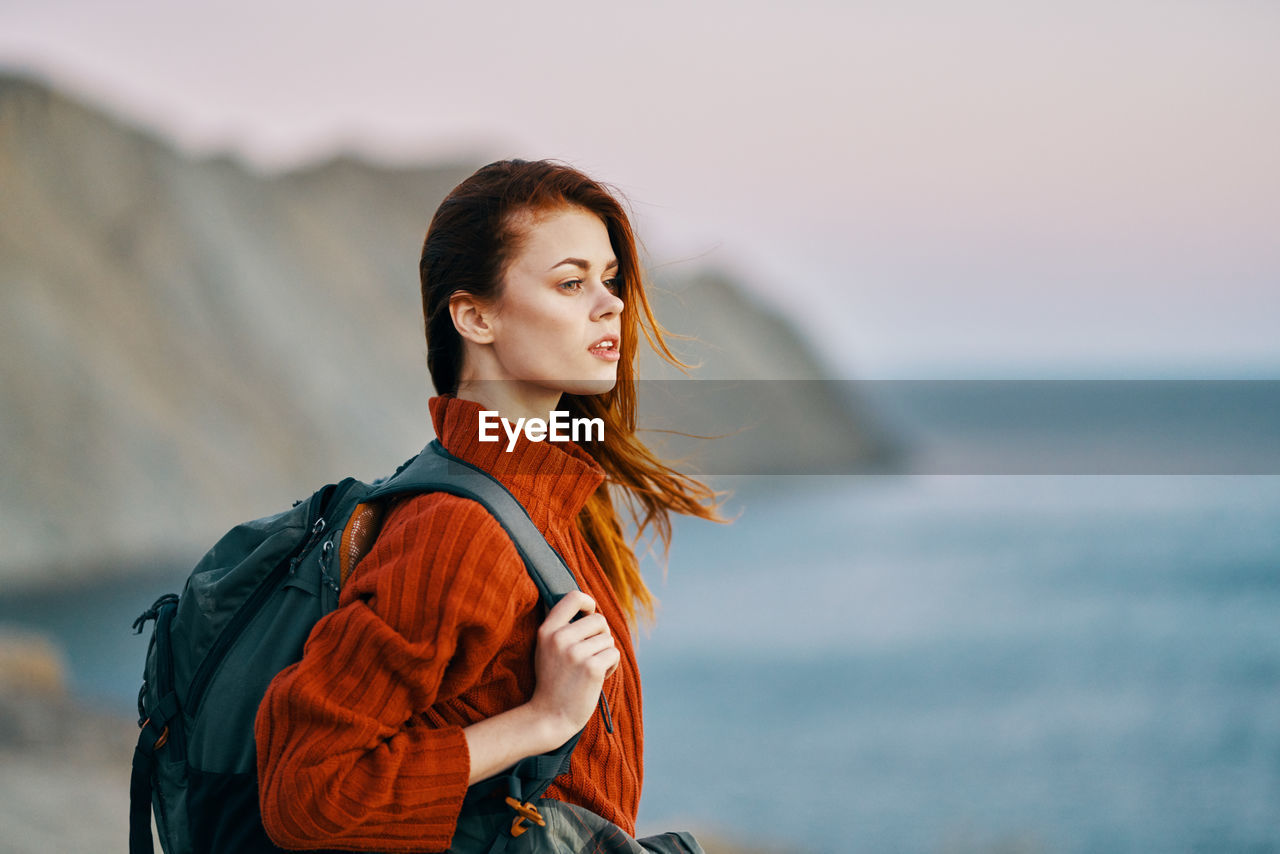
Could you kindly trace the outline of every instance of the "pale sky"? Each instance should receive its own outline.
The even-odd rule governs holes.
[[[346,147],[404,163],[452,152],[566,159],[627,192],[655,258],[688,270],[703,262],[728,268],[799,323],[842,376],[1280,376],[1280,5],[1271,0],[1062,2],[744,3],[411,3],[386,0],[347,4],[280,0],[195,3],[0,0],[0,65],[31,69],[199,152],[232,151],[266,168],[286,168]]]

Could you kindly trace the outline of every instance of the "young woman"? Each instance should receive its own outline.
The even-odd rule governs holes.
[[[651,615],[652,600],[624,534],[615,500],[625,501],[640,532],[651,526],[669,543],[672,511],[715,520],[715,493],[658,461],[636,437],[635,361],[640,333],[665,358],[675,363],[646,300],[634,237],[624,209],[603,186],[562,163],[511,160],[485,166],[453,190],[434,214],[419,261],[430,370],[438,395],[429,402],[436,434],[448,452],[489,472],[511,491],[573,571],[581,589],[546,612],[515,548],[496,520],[475,502],[446,494],[416,495],[350,527],[380,528],[371,548],[343,585],[339,608],[316,625],[301,661],[276,676],[259,710],[256,729],[263,823],[274,842],[284,848],[445,851],[451,843],[468,788],[527,758],[556,749],[582,729],[569,769],[543,795],[589,810],[633,835],[643,775],[641,693],[630,629],[639,615]],[[560,410],[604,425],[578,442],[550,441],[539,434],[486,429],[499,416],[510,426]]]

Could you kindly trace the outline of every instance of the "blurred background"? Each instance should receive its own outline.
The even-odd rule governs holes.
[[[562,0],[533,4],[225,2],[218,5],[0,1],[0,852],[122,848],[133,708],[146,642],[128,624],[161,593],[178,589],[201,552],[234,523],[278,510],[334,478],[385,474],[431,438],[416,267],[423,232],[442,195],[480,165],[506,156],[563,158],[627,196],[645,246],[656,313],[699,367],[692,384],[646,358],[643,426],[741,434],[672,451],[732,493],[733,525],[679,523],[668,563],[645,558],[662,610],[640,641],[648,736],[641,829],[691,827],[717,841],[708,850],[966,852],[1280,851],[1280,57],[1280,6],[1259,2],[779,4],[654,2],[635,9]]]

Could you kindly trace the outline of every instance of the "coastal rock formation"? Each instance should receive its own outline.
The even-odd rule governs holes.
[[[384,475],[431,437],[425,402],[432,392],[426,370],[415,266],[425,226],[443,195],[479,163],[448,163],[417,168],[385,168],[344,156],[287,174],[261,174],[230,158],[195,159],[163,141],[23,77],[0,76],[0,394],[0,542],[0,583],[8,587],[58,584],[146,567],[162,559],[190,560],[232,524],[277,510],[336,477]],[[855,403],[831,392],[824,373],[795,331],[719,275],[701,272],[658,280],[654,308],[671,330],[699,337],[681,351],[705,369],[694,376],[765,382],[747,396],[774,411],[806,412],[812,441],[783,443],[771,434],[721,445],[706,471],[752,474],[761,458],[790,471],[862,459],[877,448]],[[658,426],[722,433],[722,426],[689,419],[708,406],[695,398],[659,411]],[[647,357],[641,375],[657,379],[673,376]]]

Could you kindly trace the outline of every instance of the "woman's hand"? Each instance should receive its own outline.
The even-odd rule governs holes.
[[[596,601],[581,591],[572,591],[552,608],[538,631],[535,658],[536,687],[529,702],[466,727],[463,731],[470,758],[469,785],[484,780],[529,756],[545,753],[561,747],[588,722],[596,707],[604,681],[617,667],[621,658],[604,617],[596,612]]]
[[[552,742],[546,750],[555,749],[579,731],[594,713],[604,681],[619,665],[620,656],[604,616],[596,612],[596,602],[582,591],[572,591],[563,597],[550,611],[538,631],[535,664],[536,687],[528,705],[542,723]]]

